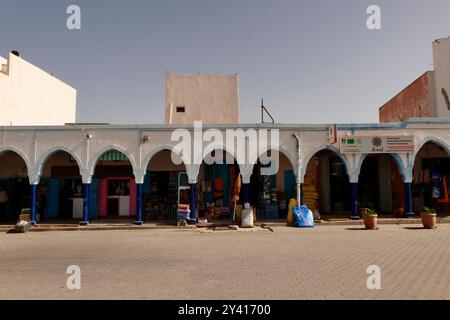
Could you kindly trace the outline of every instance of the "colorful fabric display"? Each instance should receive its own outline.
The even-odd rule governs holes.
[[[190,209],[190,205],[186,204],[179,204],[178,207],[178,209],[183,210],[188,210]]]

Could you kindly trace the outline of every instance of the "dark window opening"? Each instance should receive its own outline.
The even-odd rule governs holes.
[[[185,113],[185,107],[183,106],[177,106],[176,108],[176,112],[179,113]]]

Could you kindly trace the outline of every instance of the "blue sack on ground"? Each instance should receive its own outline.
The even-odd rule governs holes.
[[[296,219],[298,227],[303,228],[310,228],[314,227],[314,220],[312,212],[308,209],[306,205],[303,205],[299,208],[298,206],[294,206],[292,210]]]

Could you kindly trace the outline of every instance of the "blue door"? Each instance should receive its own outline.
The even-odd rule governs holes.
[[[99,180],[97,179],[93,179],[90,185],[89,194],[89,219],[97,219],[98,217],[98,200],[99,184]]]
[[[39,203],[40,208],[40,212],[42,212],[42,206],[44,206],[44,219],[53,219],[58,218],[59,214],[59,199],[60,183],[60,179],[49,179],[44,182],[46,182],[46,196],[45,203]],[[37,200],[42,202],[42,198]]]
[[[284,189],[286,196],[286,200],[288,204],[291,199],[296,199],[296,181],[294,173],[292,170],[286,170],[284,173]]]

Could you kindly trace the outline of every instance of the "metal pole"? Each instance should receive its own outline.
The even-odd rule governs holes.
[[[138,225],[142,225],[143,223],[142,217],[143,197],[142,198],[143,190],[143,184],[136,184],[137,190],[137,205],[136,220],[134,224]]]
[[[301,160],[301,141],[297,134],[293,134],[293,135],[296,139],[297,153],[297,174],[296,178],[297,188],[297,205],[300,209],[302,202],[301,194],[302,190],[302,185],[301,181],[302,181],[300,164]]]
[[[358,183],[351,183],[351,206],[352,214],[351,219],[356,220],[360,219],[358,212]]]
[[[86,183],[84,183],[83,186],[83,221],[79,223],[81,224],[79,225],[88,225],[89,223],[89,188],[90,184]]]
[[[37,190],[37,186],[36,184],[32,184],[31,187],[31,221],[32,225],[36,225],[37,224],[36,217],[36,200]]]
[[[412,189],[411,183],[405,183],[405,198],[406,196],[405,202],[406,206],[405,207],[407,216],[410,218],[414,218],[415,214],[413,211]]]
[[[195,200],[195,194],[196,194],[195,190],[196,184],[194,183],[192,184],[190,184],[190,211],[191,209],[190,215],[190,219],[196,221],[197,219],[196,215]]]

